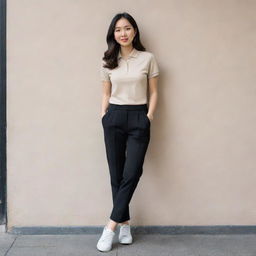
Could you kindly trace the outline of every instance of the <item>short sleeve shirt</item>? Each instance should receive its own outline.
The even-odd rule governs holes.
[[[107,68],[103,67],[104,62],[102,59],[101,67],[100,71],[101,81],[111,81],[112,86],[111,91],[111,96],[108,103],[119,104],[147,104],[147,97],[148,79],[159,75],[159,68],[155,56],[150,52],[144,51],[140,51],[134,48],[133,49],[126,60],[121,56],[120,49],[118,56],[118,66],[112,70]]]

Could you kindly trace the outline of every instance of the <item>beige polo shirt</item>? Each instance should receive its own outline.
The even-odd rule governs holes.
[[[118,67],[111,70],[103,67],[104,62],[102,59],[100,73],[101,81],[111,81],[112,86],[111,91],[111,96],[108,103],[119,104],[147,104],[147,97],[148,79],[159,75],[159,70],[157,62],[155,56],[150,52],[144,51],[140,51],[134,48],[126,60],[121,55],[120,50],[118,56]]]

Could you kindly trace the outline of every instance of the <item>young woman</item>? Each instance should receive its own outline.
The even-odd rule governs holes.
[[[150,139],[150,128],[157,102],[157,86],[159,71],[158,65],[154,56],[151,52],[147,52],[140,41],[140,36],[138,27],[134,19],[128,13],[124,12],[116,15],[113,19],[108,30],[107,39],[108,49],[105,53],[101,63],[100,74],[103,87],[102,108],[102,114],[101,118],[104,132],[104,138],[111,183],[113,206],[109,221],[104,228],[101,236],[97,244],[98,251],[107,251],[111,250],[116,227],[120,222],[119,242],[123,244],[132,244],[132,238],[129,222],[130,218],[129,209],[129,204],[136,187],[143,172],[143,163]],[[147,94],[149,91],[149,107],[148,105]]]

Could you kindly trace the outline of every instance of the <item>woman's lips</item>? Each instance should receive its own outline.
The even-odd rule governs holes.
[[[129,39],[121,39],[121,41],[127,41]]]

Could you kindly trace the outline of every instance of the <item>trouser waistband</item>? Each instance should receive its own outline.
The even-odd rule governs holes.
[[[124,110],[148,110],[148,108],[147,104],[131,105],[124,105],[109,103],[108,110],[113,110],[117,109]]]

